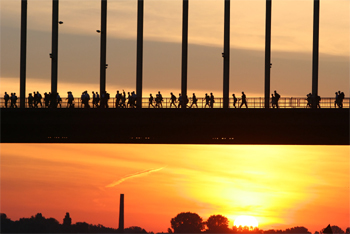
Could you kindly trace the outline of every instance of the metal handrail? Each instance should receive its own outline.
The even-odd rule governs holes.
[[[279,99],[278,104],[279,108],[308,108],[306,98],[300,97],[287,97]],[[246,98],[248,108],[264,108],[264,97],[252,97],[250,98]],[[320,104],[320,108],[339,108],[335,103],[335,98],[328,98],[321,98]],[[192,108],[211,108],[210,106],[206,105],[206,99],[202,97],[197,99],[197,106],[193,105]],[[175,108],[171,103],[171,97],[163,98],[162,105],[158,108]],[[223,108],[223,98],[215,98],[212,108]],[[149,104],[149,98],[142,98],[142,108],[156,108]],[[57,108],[68,108],[68,102],[67,98],[62,98],[62,102],[58,104]],[[80,98],[75,98],[73,102],[75,108],[84,108]],[[110,98],[108,101],[108,108],[116,108],[116,98]],[[343,108],[350,108],[350,98],[343,98]],[[41,102],[38,106],[32,108],[49,108],[45,103],[42,97]],[[0,108],[5,108],[5,102],[4,98],[0,98]],[[237,98],[236,108],[240,107],[242,103],[241,98]],[[233,104],[233,100],[234,99],[230,98],[229,103],[229,108],[235,108]],[[92,97],[89,102],[90,108],[98,108],[94,105],[92,105]],[[192,103],[192,98],[189,98],[189,101],[187,105],[189,109]],[[16,104],[18,109],[20,106],[20,102],[18,97]],[[27,97],[25,101],[26,105],[26,108],[29,108],[28,99]],[[11,108],[11,99],[8,102],[7,108]],[[179,103],[178,101],[175,101],[176,107],[178,107]],[[127,100],[125,104],[128,108],[132,108],[127,105]],[[156,106],[154,100],[152,105]],[[272,109],[272,105],[270,102],[270,106]],[[246,108],[243,104],[242,108]]]

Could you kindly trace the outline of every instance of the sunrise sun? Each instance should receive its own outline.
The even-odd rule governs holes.
[[[242,215],[243,216],[238,216],[234,221],[234,225],[237,227],[242,226],[242,227],[246,226],[251,227],[258,227],[258,222],[256,218],[252,216],[248,216]]]

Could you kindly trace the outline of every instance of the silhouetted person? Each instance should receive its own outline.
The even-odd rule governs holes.
[[[173,104],[175,108],[177,108],[176,103],[175,105],[176,99],[177,99],[175,95],[171,92],[170,95],[171,93],[171,98],[170,109]]]
[[[334,105],[336,109],[337,105],[339,108],[339,97],[338,92],[335,92],[335,96],[336,94],[335,99]]]
[[[321,97],[318,95],[316,96],[314,102],[315,100],[315,104],[316,108],[321,108],[320,105]]]
[[[105,103],[105,108],[109,108],[109,107],[108,103],[110,98],[110,94],[109,93],[105,91],[105,100],[104,105]]]
[[[210,108],[213,108],[215,100],[214,96],[211,92],[210,94]]]
[[[181,94],[182,93],[179,93],[178,104],[178,108],[181,108],[183,104],[183,98]]]
[[[151,105],[154,109],[155,105],[154,107],[153,102],[154,99],[152,95],[153,94],[150,94],[149,101],[149,107],[148,105],[149,109]]]
[[[17,103],[16,105],[17,99],[16,93],[11,93],[11,108],[17,108]]]
[[[67,96],[68,101],[67,108],[74,108],[74,106],[73,102],[74,98],[72,92],[68,91],[67,94],[68,92],[68,98]]]
[[[126,106],[127,104],[127,108],[129,108],[131,105],[131,96],[129,91],[128,94],[127,100],[128,99]]]
[[[98,92],[96,92],[96,104],[95,104],[97,108],[99,106],[100,100],[100,94],[99,96]]]
[[[276,108],[279,108],[278,102],[280,98],[280,94],[277,93],[275,89],[274,94],[275,100],[275,104]]]
[[[4,95],[5,104],[5,108],[8,108],[8,102],[10,98],[8,94],[7,93],[6,91]]]
[[[159,90],[157,95],[156,93],[156,107],[160,108],[161,106],[162,108],[162,104],[163,98]]]
[[[310,93],[308,94],[307,95],[307,99],[306,97],[307,103],[306,108],[309,108],[307,107],[312,108],[312,94]]]
[[[210,98],[206,92],[205,97],[205,102],[206,100],[205,109],[206,107],[206,106],[210,107],[210,103],[208,102],[210,102]]]
[[[122,108],[126,108],[126,103],[125,105],[126,99],[126,94],[124,90],[123,89],[123,93],[121,97],[121,102],[120,107]]]
[[[274,95],[275,94],[271,94],[271,104],[272,108],[275,108],[276,104],[276,99]]]
[[[37,91],[36,95],[37,97],[37,107],[39,103],[41,108],[42,108],[42,103],[41,98],[42,100],[42,95]]]
[[[115,97],[116,99],[116,103],[115,101],[116,108],[119,108],[120,103],[121,99],[121,93],[120,95],[119,90],[117,90]]]
[[[85,107],[85,92],[82,92],[81,97],[81,103],[82,107],[86,108]]]
[[[241,100],[242,100],[240,107],[241,109],[243,105],[247,106],[245,107],[248,108],[246,98],[246,96],[244,92],[242,92]]]
[[[92,91],[92,105],[94,109],[95,105],[97,108],[96,101],[96,95],[94,91]]]
[[[198,100],[196,97],[195,93],[193,93],[192,99],[192,103],[190,107],[191,109],[193,105],[194,107],[194,105],[198,108],[197,102]]]
[[[232,94],[233,98],[233,106],[236,108],[237,99],[235,95],[236,94]]]
[[[131,108],[132,108],[136,107],[137,97],[136,93],[133,91],[132,90],[131,97]]]
[[[339,90],[338,94],[339,98],[338,96],[339,100],[339,108],[343,108],[343,101],[345,97],[345,96],[344,92],[340,92]]]
[[[31,93],[29,93],[28,100],[28,104],[29,108],[33,108],[34,97],[33,97]]]
[[[33,92],[34,103],[34,107],[37,108],[38,106],[37,107],[38,99],[36,92]]]
[[[61,106],[62,100],[60,96],[58,92],[57,95],[57,108],[59,104],[60,108],[63,106]]]

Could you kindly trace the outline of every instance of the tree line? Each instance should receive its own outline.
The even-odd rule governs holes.
[[[1,213],[1,220],[0,224],[1,228],[1,233],[122,233],[144,233],[155,234],[152,232],[148,232],[143,228],[136,226],[132,226],[121,230],[105,227],[101,224],[95,225],[89,224],[85,222],[78,222],[73,225],[68,212],[63,220],[62,225],[55,218],[45,218],[41,213],[37,213],[36,215],[29,218],[21,218],[17,221],[13,221],[8,218],[6,214]],[[302,226],[293,227],[283,230],[278,230],[272,229],[266,230],[262,230],[256,227],[238,226],[229,227],[229,221],[225,216],[219,215],[211,215],[205,222],[197,213],[186,212],[182,212],[170,220],[171,228],[168,228],[168,233],[231,233],[270,234],[288,234],[292,233],[311,234],[308,229]],[[324,234],[329,233],[350,234],[350,226],[345,231],[337,226],[330,226],[314,233],[315,234]]]

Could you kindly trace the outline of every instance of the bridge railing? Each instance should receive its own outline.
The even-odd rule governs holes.
[[[280,98],[278,102],[279,108],[308,108],[308,102],[306,98],[298,97],[289,97],[285,98]],[[264,97],[252,97],[246,99],[248,108],[264,108]],[[335,98],[321,98],[320,104],[320,108],[339,108],[335,104]],[[198,106],[192,105],[192,109],[193,108],[210,108],[210,106],[206,104],[205,98],[198,98],[197,105]],[[157,108],[155,101],[152,102],[153,106],[149,104],[149,98],[142,98],[142,108]],[[158,108],[175,108],[175,106],[171,104],[171,98],[163,98],[162,105]],[[214,98],[213,108],[223,108],[223,98]],[[65,108],[69,107],[67,98],[62,98],[62,102],[58,104],[57,108]],[[73,102],[75,108],[84,108],[84,106],[79,98],[75,98]],[[108,101],[109,108],[116,108],[116,98],[110,98]],[[350,108],[350,98],[344,98],[343,103],[343,108]],[[4,98],[0,98],[0,108],[5,108],[5,102]],[[44,99],[41,100],[42,105],[38,104],[38,108],[47,108]],[[237,98],[236,108],[239,108],[242,103],[242,99]],[[233,100],[234,99],[230,98],[229,103],[229,108],[235,108],[233,104]],[[89,102],[90,108],[98,108],[92,104],[92,97]],[[189,101],[187,105],[188,109],[192,103],[192,98],[189,98]],[[7,108],[11,108],[11,100],[8,100]],[[21,107],[20,106],[19,97],[16,103],[17,108]],[[28,100],[26,97],[26,108],[29,108]],[[178,107],[179,101],[175,102],[176,107]],[[130,108],[126,99],[126,103],[127,108]],[[241,108],[246,108],[244,104]],[[270,106],[272,109],[272,105],[270,102]]]

